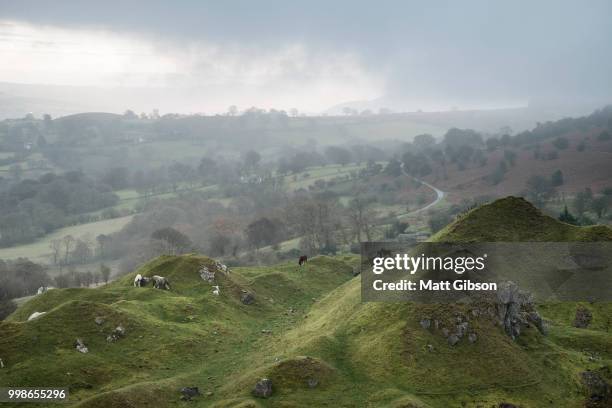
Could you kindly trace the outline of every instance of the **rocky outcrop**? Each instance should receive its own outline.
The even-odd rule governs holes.
[[[521,291],[516,284],[509,282],[499,284],[496,295],[473,299],[473,307],[466,311],[455,311],[452,315],[428,316],[421,317],[418,322],[422,329],[435,331],[441,334],[451,346],[457,345],[464,337],[471,343],[477,343],[479,336],[475,329],[478,325],[469,323],[479,319],[487,319],[502,327],[505,333],[513,339],[517,339],[524,327],[535,326],[544,336],[547,330],[545,322],[536,309],[532,296],[528,293]]]
[[[210,283],[214,282],[215,276],[215,272],[210,270],[209,268],[204,265],[202,265],[199,270],[200,277],[205,281],[209,283]]]
[[[505,282],[499,284],[497,292],[495,307],[496,307],[498,319],[507,335],[514,339],[520,336],[523,327],[533,324],[541,333],[545,335],[547,330],[544,321],[536,310],[533,298],[529,293],[520,290],[518,286],[512,282]]]

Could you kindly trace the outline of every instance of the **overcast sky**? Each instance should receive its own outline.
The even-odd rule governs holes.
[[[0,0],[0,82],[155,89],[169,93],[178,110],[216,112],[225,110],[228,105],[292,108],[316,113],[341,102],[381,98],[385,101],[402,103],[406,108],[439,109],[450,106],[471,107],[517,106],[535,100],[612,102],[612,2],[607,0],[571,1],[308,1],[299,3],[287,1],[65,1]]]

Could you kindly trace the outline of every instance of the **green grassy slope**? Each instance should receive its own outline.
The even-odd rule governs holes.
[[[577,303],[541,304],[540,311],[550,322],[550,333],[545,338],[533,327],[514,342],[489,320],[471,320],[479,338],[473,345],[465,340],[452,348],[441,335],[420,328],[419,321],[425,316],[435,316],[443,321],[455,319],[456,313],[470,314],[467,305],[435,305],[360,303],[360,280],[351,276],[356,257],[315,257],[302,269],[291,263],[272,267],[236,268],[228,275],[215,274],[222,295],[213,296],[210,284],[201,280],[197,272],[202,263],[214,269],[213,260],[195,254],[179,257],[160,257],[139,269],[144,276],[164,275],[173,283],[171,292],[131,286],[135,273],[102,288],[54,290],[30,300],[0,325],[0,355],[7,367],[0,371],[1,385],[70,385],[72,404],[81,407],[320,407],[492,407],[505,400],[524,407],[582,407],[585,396],[579,380],[579,371],[612,365],[611,304],[581,304],[593,312],[593,323],[587,330],[570,327]],[[609,228],[577,228],[546,218],[521,199],[507,198],[471,211],[434,237],[438,241],[518,240],[609,240],[612,234]],[[255,382],[263,376],[272,379],[275,394],[269,399],[256,399],[249,394]],[[190,402],[180,401],[180,387],[197,385],[204,395]],[[118,323],[126,327],[126,337],[109,344],[105,338]],[[81,355],[71,346],[77,336],[84,339],[91,351]],[[249,306],[239,302],[243,289],[254,293],[257,301]],[[48,313],[30,323],[25,321],[34,310]],[[94,321],[96,316],[104,316],[106,322],[99,327]]]

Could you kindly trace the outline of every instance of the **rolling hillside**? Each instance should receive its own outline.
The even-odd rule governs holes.
[[[469,322],[478,334],[477,342],[462,341],[452,347],[436,332],[422,328],[420,322],[426,316],[438,315],[442,322],[469,315],[468,305],[436,305],[361,303],[360,279],[351,275],[358,260],[353,256],[316,257],[300,269],[292,263],[268,267],[234,268],[228,275],[217,269],[214,261],[201,255],[159,257],[129,275],[102,288],[52,290],[24,304],[0,326],[0,355],[6,367],[0,370],[0,384],[11,386],[70,386],[72,406],[85,407],[197,406],[206,407],[496,407],[505,402],[524,407],[582,407],[588,399],[579,374],[587,369],[599,370],[609,382],[612,361],[611,304],[580,304],[591,312],[594,319],[588,329],[575,329],[571,324],[578,305],[573,303],[539,305],[539,312],[548,320],[549,332],[545,337],[531,326],[514,342],[490,319],[473,319]],[[511,197],[471,210],[432,238],[438,241],[583,241],[612,240],[612,230],[606,227],[576,228],[544,216],[524,200]],[[173,284],[170,292],[131,286],[136,272],[145,276],[164,275]],[[261,378],[271,378],[274,394],[265,400],[250,395],[256,382]],[[215,272],[214,284],[220,287],[220,296],[212,294],[212,284],[199,277],[202,265]],[[197,385],[202,395],[190,401],[181,401],[180,388]],[[90,351],[84,355],[74,350],[75,339],[81,338]],[[35,320],[26,321],[31,312],[48,312]],[[254,303],[246,301],[246,294],[254,295]],[[124,328],[124,335],[114,331],[117,326]]]

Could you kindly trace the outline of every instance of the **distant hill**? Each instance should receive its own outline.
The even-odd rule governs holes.
[[[158,257],[136,271],[146,276],[163,275],[172,282],[172,291],[132,287],[135,272],[101,288],[53,290],[33,298],[0,325],[0,355],[6,367],[0,370],[0,383],[9,386],[70,385],[72,406],[85,407],[193,406],[230,407],[307,407],[330,406],[413,407],[497,406],[503,401],[526,407],[582,407],[586,398],[578,372],[612,365],[611,304],[584,304],[594,317],[588,329],[571,328],[576,303],[542,305],[539,310],[550,322],[550,334],[545,338],[532,326],[515,342],[490,320],[473,318],[470,323],[478,334],[478,340],[449,346],[445,338],[420,326],[422,317],[436,315],[453,322],[458,313],[468,315],[467,306],[370,303],[360,303],[360,279],[351,275],[358,261],[354,256],[316,257],[300,268],[294,263],[265,267],[235,268],[227,275],[218,270],[212,259],[196,255]],[[510,197],[471,210],[433,238],[440,241],[523,240],[612,240],[612,230],[607,227],[572,227],[545,216],[522,199]],[[272,379],[274,395],[268,400],[255,398],[249,393],[257,380],[264,377]],[[203,395],[188,403],[180,402],[179,388],[198,385]],[[203,265],[213,272],[221,295],[214,296],[211,285],[198,275]],[[105,340],[119,324],[125,328],[125,337],[109,342]],[[87,355],[76,352],[72,342],[81,337],[89,349]],[[253,294],[256,302],[246,306],[240,298],[247,293]],[[48,312],[34,321],[25,321],[34,311]]]

